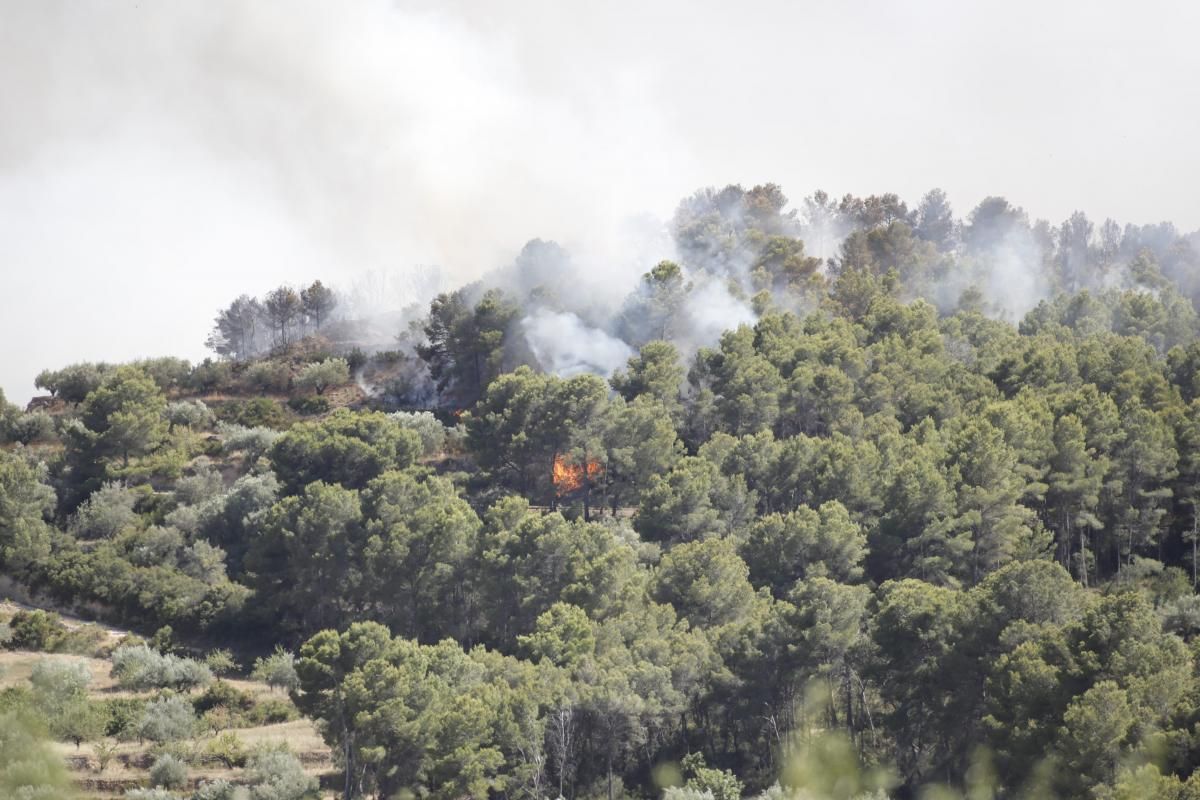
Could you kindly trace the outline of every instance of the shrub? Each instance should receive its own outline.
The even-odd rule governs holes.
[[[178,795],[168,790],[161,788],[139,788],[135,789],[128,789],[124,796],[125,800],[180,800]]]
[[[66,638],[68,630],[57,614],[40,610],[22,611],[15,613],[9,623],[12,635],[8,645],[11,649],[19,649],[52,652],[56,651]]]
[[[314,390],[318,395],[322,395],[327,388],[348,383],[350,379],[350,372],[348,362],[341,358],[330,358],[320,362],[309,364],[302,369],[296,380],[297,386]]]
[[[149,376],[158,386],[161,390],[166,391],[189,384],[192,369],[191,364],[186,360],[175,357],[159,357],[134,361],[133,365],[139,368]]]
[[[254,800],[300,800],[307,797],[315,797],[318,787],[316,779],[306,774],[299,759],[288,751],[264,751],[254,756],[249,762],[248,769],[252,786],[251,793]]]
[[[122,688],[138,690],[157,688],[169,688],[177,690],[186,690],[209,683],[212,679],[212,674],[208,667],[196,661],[171,654],[161,654],[145,645],[120,647],[112,653],[112,673]]]
[[[204,402],[196,399],[192,399],[168,403],[166,411],[166,418],[171,428],[178,426],[190,428],[206,427],[212,424],[214,417],[212,412]]]
[[[226,424],[220,428],[220,432],[224,438],[223,448],[226,453],[231,452],[244,451],[251,462],[255,461],[267,452],[281,434],[277,431],[267,427],[247,427],[239,425]]]
[[[305,415],[313,415],[325,413],[329,410],[330,404],[327,398],[316,396],[303,396],[299,397],[293,397],[288,400],[288,406],[298,413]]]
[[[227,649],[222,648],[211,651],[205,656],[204,663],[214,675],[224,676],[235,672],[238,668],[238,664],[234,659],[231,652]]]
[[[299,713],[293,704],[284,699],[276,698],[267,698],[257,703],[247,714],[248,720],[254,725],[263,725],[276,724],[290,721],[299,717]]]
[[[189,505],[196,504],[220,494],[224,487],[222,475],[207,458],[203,457],[197,459],[192,468],[192,474],[179,479],[174,486],[174,496],[181,503]]]
[[[176,789],[184,787],[187,783],[188,773],[187,766],[181,759],[169,754],[163,754],[157,757],[150,769],[149,774],[150,780],[153,786],[169,789]]]
[[[249,427],[257,427],[262,426],[279,429],[287,427],[289,423],[288,415],[281,404],[272,399],[264,397],[257,397],[246,400],[235,400],[224,403],[215,411],[219,420]]]
[[[70,523],[70,531],[77,537],[83,539],[111,539],[119,532],[137,522],[138,516],[133,509],[139,496],[134,490],[120,483],[109,482],[91,494],[78,510]]]
[[[223,779],[201,783],[192,795],[191,800],[248,800],[249,792],[243,787],[236,786]]]
[[[77,363],[56,371],[46,370],[40,373],[35,380],[35,387],[49,391],[53,395],[72,403],[82,402],[90,392],[99,387],[106,373],[112,369],[109,365],[92,363]]]
[[[293,654],[278,646],[272,655],[256,660],[252,674],[253,679],[265,682],[273,689],[280,688],[286,691],[298,688],[299,680],[295,667],[295,658]]]
[[[42,441],[51,441],[54,437],[54,420],[49,414],[43,411],[33,411],[17,417],[10,425],[8,436],[11,440],[25,444]]]
[[[117,742],[109,740],[103,740],[93,744],[93,753],[97,763],[98,771],[102,772],[106,770],[109,764],[115,758],[119,746]]]
[[[137,737],[139,725],[146,706],[146,701],[140,698],[107,698],[98,704],[99,711],[104,722],[103,734],[124,741]]]
[[[368,357],[364,351],[360,347],[355,347],[345,355],[345,360],[351,374],[355,373],[366,364]]]
[[[233,363],[209,358],[194,367],[188,381],[188,388],[200,392],[211,392],[215,390],[231,388],[233,381]]]
[[[247,750],[238,736],[231,732],[226,732],[210,740],[205,747],[205,755],[220,761],[229,769],[244,767],[248,758]]]
[[[254,699],[251,694],[240,690],[227,681],[217,680],[205,689],[206,690],[193,700],[193,705],[197,713],[203,713],[217,707],[223,706],[231,710],[246,711],[254,706]]]
[[[388,415],[404,428],[416,432],[420,438],[424,455],[429,456],[442,451],[445,445],[447,432],[446,427],[430,412],[396,412]]]
[[[60,659],[49,659],[43,658],[36,663],[32,669],[29,680],[36,694],[47,703],[55,704],[71,697],[84,696],[92,679],[91,672],[85,663]]]
[[[196,720],[191,705],[179,696],[169,696],[150,701],[144,708],[137,730],[139,738],[161,744],[190,738],[196,730]]]
[[[714,800],[738,800],[742,797],[743,783],[730,771],[711,768],[706,765],[703,755],[699,753],[693,753],[682,758],[681,766],[688,777],[685,788],[697,791],[710,793]]]
[[[248,366],[242,377],[243,384],[248,390],[264,392],[286,392],[291,380],[291,371],[287,364],[280,362],[267,360],[256,362]]]

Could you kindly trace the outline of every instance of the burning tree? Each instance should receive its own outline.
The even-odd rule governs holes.
[[[552,478],[556,497],[560,498],[584,489],[590,490],[595,481],[604,475],[604,465],[596,459],[588,459],[583,463],[579,463],[569,460],[561,455],[556,455],[553,465]]]

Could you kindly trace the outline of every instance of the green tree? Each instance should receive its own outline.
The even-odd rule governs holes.
[[[420,438],[381,412],[356,412],[340,409],[324,419],[295,426],[275,442],[270,451],[271,462],[285,494],[297,494],[314,481],[340,484],[348,488],[359,489],[384,472],[408,467],[420,452]]]
[[[362,501],[365,524],[364,560],[367,601],[394,629],[429,641],[448,634],[465,635],[466,600],[462,585],[462,570],[469,555],[474,551],[481,523],[476,514],[448,479],[408,472],[387,472],[370,483],[364,491]]]
[[[14,573],[48,555],[50,551],[50,531],[45,520],[53,508],[55,498],[53,490],[42,481],[42,471],[32,465],[18,454],[0,451],[0,564]]]
[[[472,306],[471,294],[464,288],[449,294],[440,294],[431,303],[429,316],[423,327],[426,342],[417,348],[419,355],[426,363],[444,401],[460,409],[472,406],[505,367],[505,346],[509,326],[516,320],[520,310],[498,290],[489,290]]]
[[[130,457],[144,455],[159,446],[166,436],[166,401],[160,389],[148,375],[135,367],[121,367],[105,377],[101,385],[89,394],[83,404],[80,418],[85,428],[81,433],[93,456],[106,459],[120,457],[123,466],[128,464]]]
[[[845,508],[835,500],[824,504],[816,511],[804,506],[788,514],[775,514],[758,518],[750,528],[740,550],[750,569],[750,574],[755,584],[768,586],[776,596],[784,596],[798,579],[810,576],[826,576],[846,583],[862,577],[862,565],[866,550],[866,538],[860,527],[851,520]]]
[[[749,581],[749,569],[737,554],[734,544],[726,539],[709,539],[678,544],[667,552],[660,563],[655,578],[655,595],[660,601],[671,604],[681,616],[697,626],[707,630],[743,620],[751,610],[756,595]]]
[[[266,514],[245,558],[248,578],[266,604],[278,614],[283,625],[310,632],[344,622],[351,612],[361,607],[365,534],[358,493],[340,486],[314,482],[306,487],[301,495],[284,498]]]
[[[303,388],[312,388],[318,395],[322,395],[326,389],[348,383],[350,379],[350,372],[346,360],[341,358],[329,358],[322,361],[308,364],[300,372],[296,378],[296,384]]]
[[[319,331],[323,323],[327,321],[329,316],[337,304],[337,296],[332,290],[324,286],[320,280],[316,280],[309,286],[301,290],[300,297],[302,311],[312,324],[315,330]]]
[[[639,396],[648,395],[662,404],[668,411],[673,419],[678,421],[682,414],[682,392],[685,373],[677,348],[670,341],[654,340],[643,345],[636,356],[629,358],[626,370],[615,372],[610,381],[614,389],[628,401],[632,401]]]

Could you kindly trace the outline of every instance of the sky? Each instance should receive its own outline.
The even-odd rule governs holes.
[[[0,385],[12,402],[28,401],[37,371],[81,360],[120,360],[166,354],[200,360],[215,311],[237,295],[321,279],[339,287],[390,286],[382,303],[422,300],[433,273],[448,287],[504,264],[532,237],[557,240],[581,256],[591,291],[613,290],[653,264],[640,236],[669,216],[679,199],[702,186],[776,182],[795,203],[818,188],[831,194],[897,192],[912,204],[934,186],[945,190],[960,215],[989,195],[1000,195],[1057,224],[1079,208],[1095,220],[1147,223],[1172,220],[1183,230],[1200,229],[1200,81],[1200,4],[1173,2],[873,2],[545,1],[234,0],[0,0]]]

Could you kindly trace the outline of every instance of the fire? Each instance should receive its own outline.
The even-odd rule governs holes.
[[[604,469],[602,464],[595,460],[587,460],[586,465],[569,462],[560,455],[556,455],[553,466],[552,479],[558,496],[563,496],[578,490],[583,487],[585,478],[596,478],[603,474]]]

